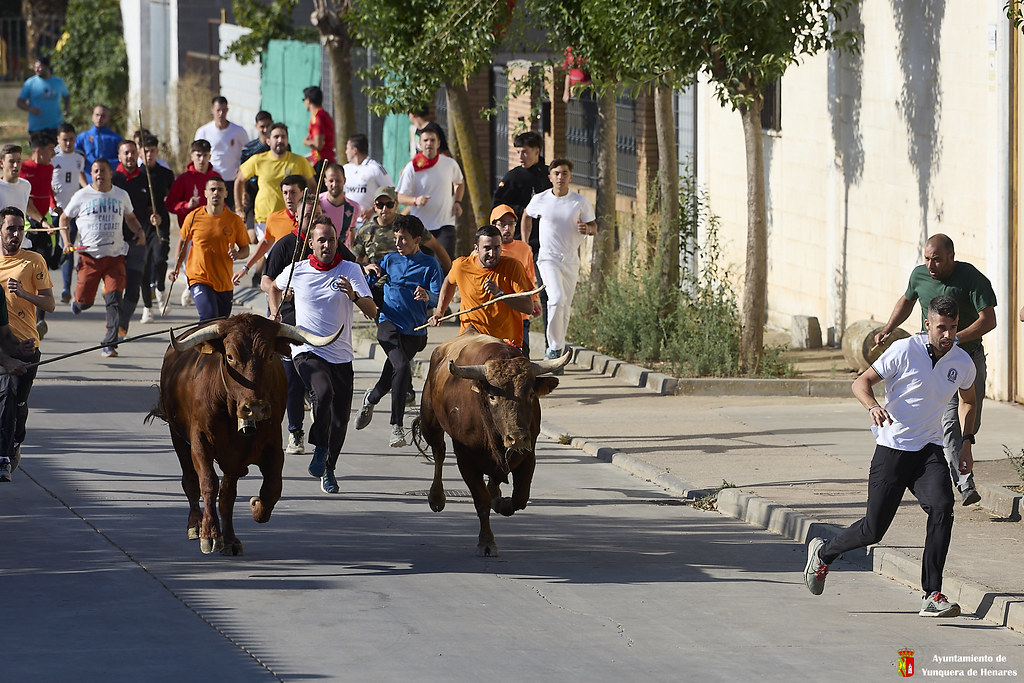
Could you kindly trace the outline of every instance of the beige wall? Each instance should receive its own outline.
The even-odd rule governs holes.
[[[944,231],[955,241],[957,258],[974,264],[992,280],[1000,305],[997,309],[1000,327],[985,337],[989,360],[989,396],[1007,397],[1008,326],[1017,318],[1008,296],[1007,155],[1008,29],[1000,0],[946,4],[942,18],[914,16],[922,4],[934,9],[939,3],[906,2],[911,8],[904,18],[912,34],[902,55],[913,76],[909,84],[917,99],[905,98],[906,73],[901,61],[901,38],[892,0],[864,0],[861,11],[865,42],[861,56],[836,60],[822,54],[790,69],[782,81],[782,133],[765,137],[769,243],[768,326],[785,329],[796,314],[817,316],[823,328],[838,330],[865,317],[886,321],[929,235]],[[743,270],[746,227],[744,151],[739,113],[720,107],[706,86],[706,138],[701,176],[710,191],[713,208],[721,216],[725,254],[740,276]],[[904,327],[918,330],[919,314],[916,309]]]

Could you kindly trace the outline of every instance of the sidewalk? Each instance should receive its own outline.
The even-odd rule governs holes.
[[[718,496],[719,511],[773,531],[802,544],[814,536],[827,536],[859,519],[865,511],[867,470],[875,446],[864,411],[848,392],[848,379],[802,380],[810,390],[796,389],[798,396],[771,381],[703,380],[701,395],[660,395],[661,382],[648,382],[613,358],[594,364],[592,352],[575,353],[582,365],[568,365],[557,389],[542,401],[542,435],[555,440],[568,434],[574,446],[686,498],[698,498],[728,483]],[[959,602],[965,612],[1024,633],[1024,522],[1020,521],[1019,496],[1007,496],[999,486],[1021,484],[1002,452],[1004,443],[1016,454],[1024,445],[1020,407],[991,401],[985,403],[983,424],[975,451],[977,480],[983,497],[982,505],[955,508],[956,521],[942,589],[951,600]],[[826,591],[841,591],[844,583],[855,579],[850,562],[919,589],[926,516],[909,492],[882,544],[835,563]],[[379,356],[371,324],[360,320],[352,333],[358,355]],[[428,347],[416,357],[422,371],[434,347],[458,333],[458,325],[447,324],[430,330]],[[803,548],[794,546],[793,572],[802,572],[806,556]],[[239,291],[236,301],[245,299],[255,310],[262,306],[261,297]],[[543,348],[543,340],[535,333],[533,349]]]

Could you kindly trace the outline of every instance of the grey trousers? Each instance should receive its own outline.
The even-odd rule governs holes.
[[[945,458],[950,468],[950,472],[953,483],[961,492],[971,477],[971,474],[963,475],[959,473],[960,453],[962,445],[962,435],[959,414],[959,391],[952,396],[946,407],[942,418],[943,428],[943,447]],[[982,410],[987,374],[987,368],[985,354],[983,346],[979,346],[974,352],[970,354],[977,371],[974,387],[977,399],[976,411],[973,429],[975,434],[979,431],[981,424]]]

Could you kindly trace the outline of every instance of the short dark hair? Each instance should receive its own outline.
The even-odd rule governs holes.
[[[36,61],[45,67],[49,69],[51,66],[50,58],[45,55],[40,54],[36,56]]]
[[[416,132],[418,137],[425,133],[431,133],[437,136],[440,141],[444,135],[443,130],[439,124],[435,122],[429,122]]]
[[[535,131],[528,131],[517,135],[514,139],[513,144],[515,148],[524,147],[528,147],[536,149],[543,149],[543,137]]]
[[[311,86],[304,88],[303,93],[304,99],[308,99],[314,106],[322,106],[323,100],[323,91],[317,86]]]
[[[347,141],[351,143],[359,154],[366,155],[368,154],[368,139],[366,135],[361,133],[357,133],[349,137]]]
[[[7,206],[0,210],[0,223],[8,216],[14,216],[19,219],[21,227],[24,227],[25,214],[22,210],[14,206]]]
[[[280,185],[282,188],[286,186],[298,186],[300,190],[306,190],[308,187],[308,183],[306,178],[299,174],[292,174],[287,176],[286,176],[281,180]]]
[[[327,225],[334,229],[337,235],[337,230],[332,221],[327,215],[321,215],[314,219],[309,228],[308,237],[318,225]]]
[[[273,121],[273,117],[269,112],[264,110],[260,110],[255,117],[255,122],[268,121]]]
[[[410,113],[420,118],[429,118],[430,114],[430,104],[428,103],[413,109]]]
[[[211,147],[210,142],[204,139],[197,139],[192,142],[190,146],[190,152],[199,152],[203,154],[211,154]]]
[[[61,123],[57,128],[57,133],[69,133],[73,135],[76,134],[75,128],[72,124],[68,123]]]
[[[90,170],[93,164],[94,165],[98,163],[105,166],[109,169],[111,169],[111,165],[108,159],[104,157],[97,157],[90,165]]]
[[[928,308],[928,316],[937,315],[952,318],[958,318],[959,312],[959,308],[957,302],[953,297],[946,295],[940,295],[933,298],[930,302]]]
[[[344,169],[342,165],[335,162],[329,162],[322,171],[325,175],[329,171],[335,170],[341,173],[343,177],[347,177],[346,176]]]
[[[228,105],[227,99],[221,95],[217,95],[219,96],[214,96],[211,100],[211,106],[215,104],[219,104]]]
[[[157,137],[151,134],[146,134],[142,136],[142,147],[155,147],[159,146],[159,141]]]
[[[22,154],[22,148],[20,145],[12,144],[6,144],[0,147],[0,158],[4,157],[9,154]]]
[[[56,141],[50,133],[42,132],[35,132],[30,135],[29,147],[33,150],[49,146],[51,147],[55,145]]]
[[[425,234],[425,228],[422,222],[418,217],[411,215],[403,215],[399,214],[396,218],[393,224],[393,232],[397,233],[400,229],[414,238],[423,238]]]
[[[211,182],[217,182],[221,184],[226,188],[226,181],[222,180],[224,179],[218,175],[212,175],[208,177],[204,185],[204,187]]]
[[[275,122],[269,127],[268,134],[272,133],[276,129],[280,129],[284,130],[285,134],[288,135],[288,128],[286,124],[282,122]]]
[[[501,238],[501,234],[498,228],[492,225],[483,225],[475,232],[475,243],[479,243],[480,237],[494,237]]]
[[[560,166],[566,166],[571,173],[574,167],[572,161],[567,158],[556,158],[550,162],[548,166],[550,171]]]
[[[137,144],[134,140],[130,139],[122,139],[118,146],[118,152],[123,146],[130,145],[135,146],[137,149]]]

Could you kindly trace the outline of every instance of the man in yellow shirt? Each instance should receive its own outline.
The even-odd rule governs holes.
[[[253,176],[257,176],[258,186],[254,209],[256,240],[263,239],[266,221],[269,215],[285,208],[280,188],[281,181],[287,176],[297,174],[306,178],[308,182],[313,180],[314,173],[312,167],[306,159],[288,150],[288,127],[282,123],[273,123],[269,131],[270,150],[251,157],[242,164],[235,180],[234,190],[236,211],[244,218],[244,202],[248,201],[244,191],[245,182]]]
[[[243,219],[226,207],[226,183],[219,177],[212,177],[207,180],[205,190],[207,204],[190,212],[181,227],[175,266],[167,278],[172,282],[177,279],[189,244],[188,257],[186,267],[189,289],[201,321],[230,315],[232,304],[233,285],[232,278],[232,260],[247,257],[249,250],[249,240]]]
[[[465,311],[507,294],[528,292],[533,289],[522,265],[515,259],[502,256],[502,239],[499,230],[491,225],[485,225],[476,231],[476,245],[471,255],[456,259],[442,285],[435,313],[427,323],[436,327],[453,297],[456,287],[461,295],[461,310]],[[471,324],[480,332],[508,341],[521,348],[523,331],[522,314],[533,313],[533,302],[529,296],[513,297],[460,316],[461,332]]]
[[[499,230],[502,238],[502,255],[513,258],[521,263],[524,267],[532,289],[536,287],[535,269],[532,249],[526,242],[514,239],[514,234],[518,221],[517,215],[509,205],[502,204],[495,207],[490,214],[491,223]],[[530,319],[541,314],[539,294],[532,295],[533,309],[530,314],[523,313],[523,341],[522,348],[524,356],[530,358],[529,339]]]
[[[20,248],[24,233],[25,216],[17,207],[5,207],[0,212],[0,280],[5,286],[5,301],[10,332],[20,347],[10,357],[28,364],[39,362],[39,337],[36,326],[36,308],[53,313],[55,304],[48,267],[42,255]],[[0,459],[9,458],[9,469],[0,473],[0,481],[10,481],[10,472],[17,468],[20,458],[20,446],[25,438],[28,413],[27,400],[38,368],[33,366],[20,376],[4,375],[0,381]]]

